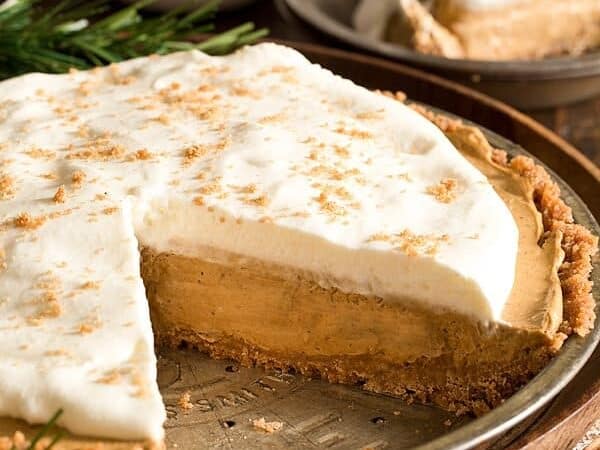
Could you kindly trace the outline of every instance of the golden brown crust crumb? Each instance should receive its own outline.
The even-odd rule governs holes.
[[[66,196],[65,187],[64,185],[60,185],[57,190],[53,197],[54,204],[55,203],[64,203]]]
[[[121,159],[125,152],[124,148],[119,145],[93,145],[78,151],[71,152],[66,158],[69,159],[91,160],[98,161],[107,161]]]
[[[47,150],[39,148],[33,148],[25,152],[29,157],[36,159],[44,159],[48,160],[53,159],[56,155],[57,154],[53,151]]]
[[[29,325],[38,326],[47,319],[53,319],[59,317],[62,313],[62,308],[54,291],[46,291],[38,298],[34,299],[34,302],[40,304],[41,306],[40,310],[35,314],[27,317],[26,320]]]
[[[194,408],[194,404],[191,401],[191,394],[189,391],[185,391],[180,397],[178,400],[178,406],[184,410],[188,411]]]
[[[450,203],[455,199],[456,195],[456,191],[458,184],[457,180],[452,178],[443,178],[438,184],[434,185],[428,187],[426,192],[431,195],[435,197],[436,200],[442,203]]]
[[[319,204],[320,210],[325,213],[332,216],[343,216],[347,214],[347,212],[345,208],[334,201],[330,200],[326,192],[321,192],[319,196],[315,199]]]
[[[447,235],[422,235],[416,234],[408,230],[403,230],[402,232],[393,234],[378,233],[371,236],[367,242],[387,242],[395,247],[394,249],[402,252],[409,256],[426,255],[433,255],[437,253],[440,244],[444,242],[448,242],[449,238]]]
[[[44,216],[32,217],[29,213],[25,212],[16,216],[14,220],[14,224],[16,227],[31,230],[35,229],[39,227],[45,223],[46,219]]]
[[[262,195],[252,198],[246,199],[245,202],[246,203],[250,205],[261,206],[267,206],[269,202],[268,198],[264,195]]]
[[[47,352],[43,353],[47,356],[55,357],[60,356],[68,356],[69,354],[68,350],[67,350],[63,348],[59,348],[59,349],[45,351]]]
[[[133,76],[126,76],[124,77],[119,77],[114,80],[115,84],[126,85],[130,84],[136,81],[136,78]]]
[[[73,187],[77,188],[81,187],[82,184],[86,177],[85,173],[80,170],[74,171],[71,177],[71,180]]]
[[[152,120],[153,120],[165,125],[169,125],[171,122],[170,117],[165,114],[160,114],[160,115],[153,118]]]
[[[133,394],[134,397],[142,397],[146,396],[148,392],[147,390],[147,386],[142,375],[136,372],[132,374],[132,383],[136,388],[135,392]]]
[[[82,126],[79,126],[77,134],[80,138],[88,138],[90,135],[90,131],[88,127],[84,125],[80,125]]]
[[[140,149],[136,151],[129,155],[128,154],[127,160],[129,161],[142,160],[150,160],[154,158],[154,154],[144,148],[145,149]]]
[[[117,207],[107,207],[102,210],[102,213],[106,215],[111,215],[118,211],[119,208]]]
[[[45,173],[40,175],[40,178],[42,178],[53,181],[57,179],[58,177],[59,176],[55,173],[48,172],[50,173]]]
[[[93,325],[86,323],[82,323],[77,329],[78,333],[81,334],[89,334],[95,331],[95,327]]]
[[[334,148],[334,153],[338,156],[344,158],[348,158],[350,155],[350,153],[347,148],[337,145],[335,145]]]
[[[371,132],[355,129],[351,129],[347,128],[344,126],[340,126],[335,129],[336,134],[337,133],[342,134],[355,138],[360,139],[368,139],[374,136],[370,133]]]
[[[36,289],[53,290],[59,290],[62,284],[61,279],[48,273],[48,277],[41,280],[35,284]]]
[[[12,438],[8,437],[0,437],[0,450],[25,450],[29,445],[29,441],[26,439],[24,434],[20,431],[15,431],[15,432]]]
[[[257,73],[259,77],[265,76],[271,74],[285,74],[290,72],[294,70],[294,68],[290,66],[279,65],[275,65],[261,70]]]
[[[111,370],[106,372],[105,372],[103,376],[96,380],[97,383],[106,384],[116,384],[120,382],[121,380],[121,373],[117,370]]]
[[[13,178],[6,174],[0,174],[0,200],[5,200],[13,198],[15,194],[15,184]]]
[[[397,100],[397,101],[404,102],[407,98],[406,94],[404,92],[400,91],[393,92],[388,90],[375,90],[374,92],[387,97]]]
[[[73,208],[60,211],[55,211],[48,214],[35,217],[26,212],[21,213],[9,220],[0,223],[0,230],[4,231],[11,226],[28,230],[35,230],[41,226],[49,219],[55,219],[72,213]]]
[[[91,281],[87,281],[81,285],[81,289],[88,290],[96,290],[100,289],[101,286],[99,282],[90,280]]]
[[[238,96],[245,97],[249,97],[255,99],[259,99],[260,95],[256,92],[241,84],[238,84],[231,89],[232,94]]]
[[[369,110],[369,111],[360,112],[355,114],[355,118],[359,120],[375,120],[381,117],[381,113],[382,112],[378,111]]]
[[[190,165],[193,160],[197,158],[205,155],[208,151],[206,147],[198,145],[193,146],[189,147],[184,150],[184,165]]]
[[[257,190],[257,188],[255,184],[249,184],[245,186],[244,186],[239,189],[239,192],[243,194],[254,194]]]
[[[200,186],[199,192],[206,195],[209,194],[215,194],[221,192],[222,188],[218,180],[217,180],[210,182],[201,187]]]
[[[268,115],[270,116],[265,116],[258,120],[259,123],[265,125],[282,121],[285,117],[285,113],[276,113],[278,114]]]
[[[227,136],[220,141],[215,144],[211,145],[195,145],[185,148],[183,152],[183,165],[188,166],[197,158],[202,157],[210,153],[216,153],[220,152],[224,150],[229,146],[231,142],[231,138]]]
[[[278,431],[283,428],[283,423],[278,421],[266,422],[265,417],[260,417],[262,418],[252,420],[253,427],[257,429],[263,431],[267,433],[273,433]]]

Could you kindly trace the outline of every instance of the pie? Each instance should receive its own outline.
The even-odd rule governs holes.
[[[354,16],[354,26],[361,32],[375,38],[410,46],[419,52],[447,57],[486,60],[531,60],[566,54],[579,55],[600,45],[600,2],[592,0],[433,0],[429,9],[417,0],[388,0],[376,3],[365,0],[360,3]]]
[[[584,335],[594,326],[594,308],[589,277],[598,241],[588,230],[576,224],[549,174],[527,157],[508,158],[490,146],[478,129],[404,105],[390,93],[374,93],[309,62],[294,50],[273,44],[260,44],[224,57],[210,57],[196,51],[136,59],[104,68],[59,75],[29,74],[0,83],[0,256],[0,415],[41,423],[62,407],[61,425],[76,435],[105,439],[162,441],[165,412],[156,381],[155,344],[174,347],[184,342],[218,358],[231,358],[244,364],[291,369],[339,383],[358,383],[370,390],[437,405],[456,412],[481,414],[499,404],[543,368],[570,334]]]

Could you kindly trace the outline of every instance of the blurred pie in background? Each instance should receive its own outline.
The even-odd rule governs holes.
[[[425,2],[414,0],[388,0],[382,1],[362,0],[354,15],[354,25],[357,30],[371,37],[408,46],[422,53],[447,57],[486,60],[531,60],[566,54],[579,55],[600,45],[600,0],[436,0]]]

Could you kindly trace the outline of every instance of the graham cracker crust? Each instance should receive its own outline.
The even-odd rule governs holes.
[[[340,355],[333,357],[307,358],[302,355],[285,355],[270,351],[231,336],[215,340],[189,330],[170,330],[160,336],[160,345],[176,349],[183,345],[205,352],[215,359],[232,359],[247,367],[257,366],[294,373],[298,372],[308,377],[322,379],[332,383],[356,385],[368,391],[395,396],[409,403],[434,404],[459,415],[470,413],[481,415],[502,403],[502,401],[513,394],[543,368],[555,353],[554,348],[542,346],[525,349],[509,363],[476,364],[474,360],[457,373],[455,363],[449,355],[436,358],[422,358],[411,363],[395,364],[380,359]]]
[[[590,278],[593,267],[592,263],[598,251],[598,237],[593,235],[587,228],[574,222],[571,208],[562,200],[559,186],[542,166],[536,164],[533,159],[520,155],[510,159],[504,150],[492,149],[493,160],[498,164],[508,167],[530,182],[533,187],[533,197],[536,207],[542,216],[545,233],[560,231],[563,235],[561,246],[566,255],[558,272],[563,294],[563,321],[559,330],[567,336],[574,334],[585,336],[593,328],[596,317],[594,300],[591,293],[593,284]],[[487,140],[479,129],[465,125],[462,121],[436,114],[419,105],[410,105],[413,109],[423,115],[439,127],[454,143],[469,140],[491,147]]]

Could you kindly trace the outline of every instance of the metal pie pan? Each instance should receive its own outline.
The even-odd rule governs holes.
[[[529,109],[547,107],[579,101],[600,94],[600,51],[590,52],[584,55],[574,57],[568,56],[552,58],[536,61],[511,61],[501,62],[458,59],[453,59],[421,54],[405,47],[366,37],[352,28],[351,17],[359,0],[284,0],[290,9],[303,20],[319,30],[352,46],[440,74],[501,99],[518,107]]]
[[[573,336],[568,339],[559,353],[545,369],[503,404],[480,418],[457,417],[434,406],[409,405],[399,399],[365,392],[358,387],[335,385],[301,376],[239,367],[230,361],[215,361],[193,350],[162,351],[159,358],[159,385],[169,413],[166,427],[168,449],[176,444],[178,448],[239,448],[250,449],[275,448],[308,449],[324,448],[349,449],[417,448],[423,450],[468,449],[506,431],[539,409],[553,398],[580,370],[593,352],[600,338],[600,319],[596,319],[595,329],[585,338]],[[572,209],[577,222],[600,235],[600,227],[583,202],[566,183],[549,171],[559,184],[565,201]],[[480,127],[492,145],[505,150],[511,155],[529,154],[516,144]],[[275,433],[266,433],[255,428],[251,421],[262,418],[283,423],[283,428]],[[600,267],[596,266],[592,275],[597,309],[600,298]],[[190,392],[193,408],[184,411],[177,405],[184,392]],[[429,108],[439,113],[457,117],[433,108]]]

